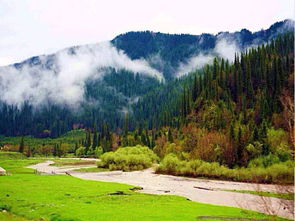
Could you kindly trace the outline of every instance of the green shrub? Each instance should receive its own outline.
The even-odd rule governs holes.
[[[252,163],[252,167],[246,168],[242,168],[230,169],[215,162],[211,163],[200,160],[190,160],[192,161],[182,160],[178,159],[176,155],[172,154],[168,154],[162,161],[158,167],[156,172],[170,174],[175,175],[179,175],[197,177],[202,177],[223,179],[227,180],[248,182],[269,183],[280,183],[285,184],[294,182],[294,176],[293,169],[295,165],[293,161],[280,162],[277,156],[266,156],[264,160],[263,158],[257,160],[257,164]],[[264,165],[271,165],[267,167]]]
[[[96,147],[95,151],[95,155],[97,158],[101,158],[99,157],[103,154],[103,150],[101,146],[97,147]]]
[[[289,149],[288,140],[288,133],[285,131],[281,129],[277,129],[271,128],[267,130],[267,136],[266,141],[267,143],[270,147],[272,151],[273,152],[274,152],[280,147],[282,147],[287,150]]]
[[[262,153],[263,149],[263,145],[259,142],[255,141],[257,142],[254,142],[254,144],[251,144],[251,143],[246,146],[246,148],[245,148],[248,153],[250,157],[250,158],[254,158],[260,156]]]
[[[276,153],[276,154],[282,163],[283,162],[290,160],[292,157],[291,153],[290,152],[285,150],[286,149],[279,148]]]
[[[166,156],[161,163],[158,169],[159,171],[163,171],[162,170],[168,173],[169,174],[177,174],[177,170],[178,171],[182,168],[183,164],[178,158],[175,154],[171,153]]]
[[[107,168],[111,170],[121,170],[126,171],[141,170],[152,166],[152,164],[158,161],[158,157],[147,147],[142,147],[144,146],[136,145],[138,146],[130,147],[123,147],[119,148],[116,152],[111,152],[105,153],[100,157],[102,161],[97,163],[98,167],[102,167]]]
[[[273,154],[270,154],[266,156],[261,156],[250,161],[248,167],[252,168],[263,167],[265,168],[277,163],[279,163],[281,162],[278,156]]]
[[[76,156],[79,157],[84,157],[85,156],[86,148],[81,146],[82,147],[79,147],[76,151]]]

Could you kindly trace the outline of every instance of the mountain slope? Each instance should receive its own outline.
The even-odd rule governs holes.
[[[149,119],[151,114],[157,114],[157,108],[142,113],[143,102],[162,102],[160,94],[169,94],[169,100],[175,103],[179,102],[176,98],[184,84],[192,79],[182,80],[174,79],[213,61],[215,56],[228,58],[241,51],[251,46],[267,42],[282,33],[292,30],[294,22],[287,20],[273,24],[268,30],[252,33],[244,29],[234,33],[222,32],[216,35],[204,34],[197,36],[184,34],[180,35],[172,35],[148,32],[131,32],[118,36],[110,42],[91,45],[78,46],[62,50],[54,54],[33,57],[20,63],[0,68],[0,88],[1,92],[0,99],[0,124],[5,126],[0,127],[0,134],[11,135],[32,134],[38,136],[43,136],[45,131],[50,131],[49,135],[55,137],[74,127],[91,127],[95,121],[98,126],[104,123],[111,125],[111,129],[120,131],[124,121],[124,116],[128,111],[133,119],[133,112],[136,112],[136,124],[130,125],[131,130],[138,123],[142,124],[140,116],[145,115],[143,119]],[[150,96],[150,101],[139,98]],[[140,105],[135,104],[140,99]],[[154,95],[159,97],[153,100]],[[142,108],[141,112],[136,108]]]
[[[242,29],[241,31],[232,33],[226,32],[221,32],[216,35],[208,34],[197,35],[181,34],[176,34],[172,35],[170,34],[156,33],[147,31],[143,32],[130,32],[118,36],[111,41],[118,48],[124,51],[130,58],[135,59],[143,58],[148,60],[151,65],[163,73],[166,79],[171,79],[176,71],[180,63],[188,62],[188,59],[199,54],[213,53],[214,56],[221,56],[225,54],[214,51],[214,50],[219,43],[227,43],[223,47],[235,45],[237,51],[233,51],[232,55],[236,52],[244,51],[246,49],[250,47],[266,43],[275,38],[280,34],[294,29],[294,22],[291,20],[285,20],[274,24],[268,29],[259,31],[253,33],[246,29]]]

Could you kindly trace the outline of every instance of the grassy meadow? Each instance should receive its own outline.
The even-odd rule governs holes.
[[[0,166],[6,169],[11,175],[0,177],[0,220],[64,220],[135,220],[195,220],[202,216],[237,217],[244,217],[256,219],[260,219],[271,218],[262,214],[237,208],[211,205],[189,201],[183,197],[156,195],[139,193],[129,190],[133,186],[122,184],[84,180],[65,175],[42,175],[34,174],[34,170],[23,167],[45,160],[43,159],[25,159],[19,154],[3,157],[5,154],[1,153]],[[124,195],[111,195],[118,191],[123,191]]]

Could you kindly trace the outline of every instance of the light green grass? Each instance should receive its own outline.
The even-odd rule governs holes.
[[[254,212],[242,210],[243,209],[221,206],[217,206],[189,201],[182,197],[174,196],[153,195],[134,192],[129,189],[133,186],[122,184],[84,180],[65,175],[48,175],[26,174],[16,174],[23,172],[21,166],[31,164],[33,160],[9,160],[12,162],[6,164],[16,172],[10,176],[4,176],[0,177],[0,208],[9,208],[9,212],[16,215],[15,220],[19,217],[24,217],[28,219],[41,220],[110,220],[114,221],[119,220],[192,220],[196,220],[198,216],[239,217],[243,217],[259,219],[264,219],[268,216]],[[127,195],[108,195],[117,191],[123,191]],[[0,165],[3,165],[3,161],[0,161]]]
[[[51,159],[56,163],[50,165],[55,166],[69,166],[86,165],[95,165],[96,161],[92,160],[73,159],[59,159],[53,158],[55,159]]]
[[[59,142],[66,143],[74,144],[76,143],[82,139],[85,139],[85,130],[79,129],[81,130],[72,130],[57,138],[37,138],[30,136],[26,136],[24,137],[24,141],[25,145],[30,145],[28,146],[34,147],[39,145],[48,144],[52,145],[56,143],[61,143]],[[5,144],[18,145],[19,145],[21,138],[22,137],[10,137],[0,136],[0,146]]]
[[[86,172],[101,172],[110,171],[109,169],[105,168],[91,167],[87,168],[82,168],[76,169],[73,171]]]
[[[0,151],[0,160],[3,159],[25,159],[28,158],[24,155],[18,152],[12,152]]]
[[[0,160],[0,167],[4,168],[7,172],[9,174],[23,174],[34,173],[34,170],[29,168],[24,168],[27,166],[32,164],[36,164],[45,160],[40,159],[25,159],[11,160],[7,159],[9,160]]]
[[[261,196],[272,197],[283,199],[290,200],[294,200],[294,193],[279,193],[267,192],[257,191],[241,190],[236,190],[222,189],[225,191],[237,192],[242,193],[247,193]]]
[[[17,175],[0,177],[0,204],[6,204],[11,206],[11,212],[17,215],[22,215],[32,219],[42,218],[51,220],[54,216],[62,219],[83,220],[194,220],[199,216],[219,216],[242,217],[265,218],[265,216],[254,212],[246,211],[242,211],[241,209],[221,206],[216,206],[188,201],[185,198],[176,196],[163,196],[138,193],[128,190],[132,186],[127,185],[111,183],[83,180],[64,175],[46,175],[23,174]],[[117,191],[124,191],[127,195],[107,195]]]

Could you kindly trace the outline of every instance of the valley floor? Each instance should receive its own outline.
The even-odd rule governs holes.
[[[50,166],[54,161],[46,161],[29,167],[45,173],[53,174],[66,174],[83,179],[114,182],[128,184],[142,187],[141,192],[155,194],[162,194],[183,196],[193,201],[212,204],[237,207],[244,209],[253,210],[269,214],[276,214],[282,217],[293,219],[293,211],[289,211],[287,205],[293,204],[293,201],[280,199],[272,197],[263,197],[247,193],[231,192],[225,190],[242,190],[259,191],[275,193],[280,192],[292,191],[292,186],[282,186],[266,184],[257,184],[222,181],[202,179],[178,177],[169,175],[165,175],[155,174],[153,169],[149,169],[141,171],[127,172],[118,171],[106,172],[87,172],[89,173],[73,171],[76,169],[81,167],[74,166],[70,167],[60,167]]]

